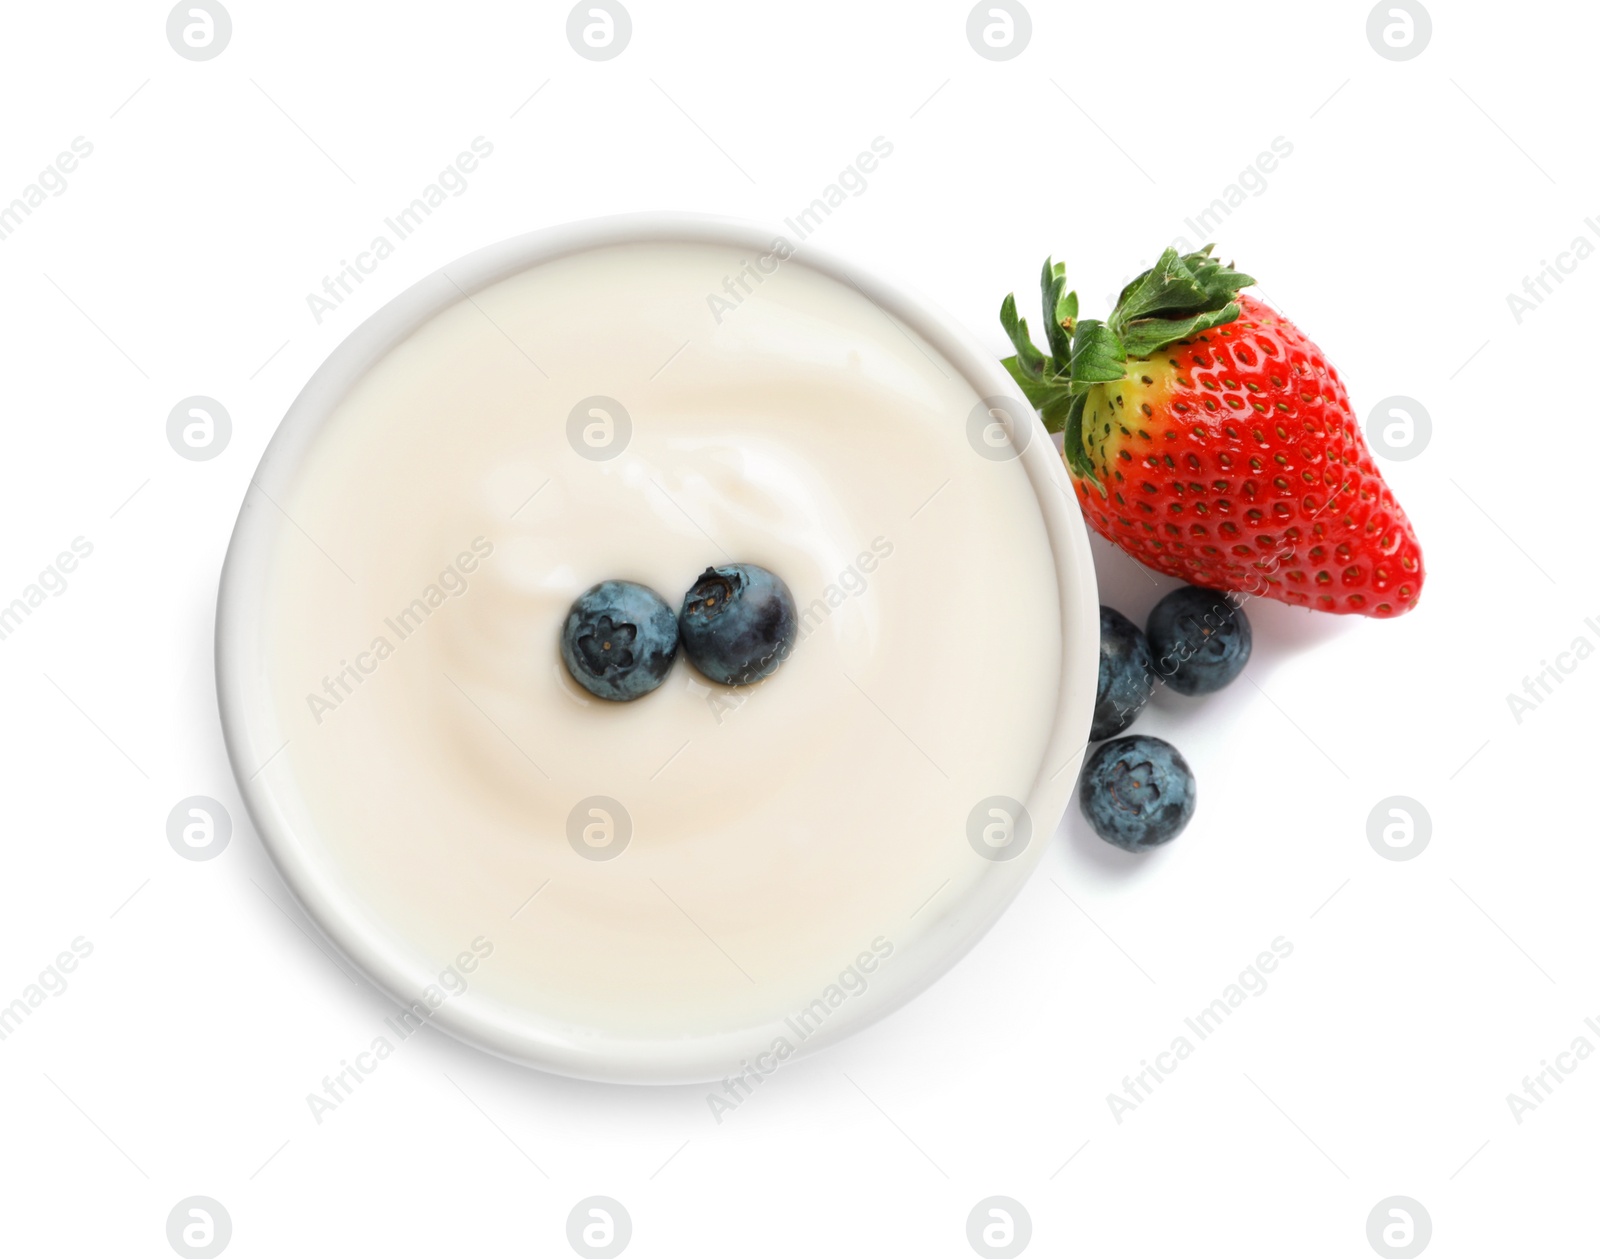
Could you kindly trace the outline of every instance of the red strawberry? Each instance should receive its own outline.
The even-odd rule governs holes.
[[[1050,356],[1034,347],[1009,295],[1000,316],[1018,352],[1004,363],[1051,430],[1064,433],[1064,453],[1085,517],[1097,531],[1147,566],[1198,585],[1266,597],[1319,610],[1387,617],[1414,607],[1425,579],[1421,550],[1409,521],[1377,470],[1337,373],[1301,330],[1260,301],[1237,292],[1255,281],[1211,259],[1209,247],[1181,258],[1173,249],[1124,289],[1108,321],[1077,320],[1077,294],[1065,292],[1064,266],[1046,261],[1042,279]]]

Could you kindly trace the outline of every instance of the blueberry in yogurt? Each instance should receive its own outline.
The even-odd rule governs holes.
[[[775,671],[792,649],[799,624],[793,596],[784,581],[765,568],[743,562],[707,568],[685,596],[679,615],[679,632],[685,654],[693,665],[710,680],[725,685],[742,685],[760,680]]]
[[[577,598],[568,613],[561,633],[560,651],[567,670],[577,683],[599,698],[618,702],[637,699],[660,686],[676,657],[679,646],[678,624],[669,605],[650,588],[630,581],[608,580],[591,587]]]

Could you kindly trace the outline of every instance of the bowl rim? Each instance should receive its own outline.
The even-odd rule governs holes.
[[[1025,804],[1034,833],[1019,858],[993,863],[961,902],[963,909],[917,940],[921,966],[898,966],[840,1009],[798,1049],[800,1053],[836,1041],[892,1013],[949,971],[996,922],[1027,880],[1066,810],[1086,746],[1098,670],[1098,592],[1085,524],[1058,449],[997,359],[949,315],[910,288],[878,277],[853,261],[764,224],[696,213],[648,212],[577,221],[539,229],[482,247],[427,275],[396,295],[349,333],[314,371],[279,423],[248,483],[225,557],[217,593],[214,659],[218,708],[227,755],[247,813],[283,883],[324,938],[364,977],[403,1006],[413,1005],[434,975],[407,956],[318,865],[261,773],[282,748],[259,646],[268,563],[284,518],[262,486],[290,478],[325,420],[374,363],[434,316],[492,284],[540,264],[598,248],[639,243],[690,243],[767,250],[782,242],[792,251],[784,259],[848,284],[945,358],[984,400],[1004,398],[1026,419],[1018,455],[1038,502],[1055,569],[1062,626],[1060,686],[1052,728]],[[771,1047],[784,1021],[714,1035],[655,1039],[607,1037],[575,1028],[559,1036],[523,1008],[484,998],[470,990],[436,1008],[428,1022],[458,1039],[509,1060],[575,1078],[626,1083],[683,1083],[719,1080]]]

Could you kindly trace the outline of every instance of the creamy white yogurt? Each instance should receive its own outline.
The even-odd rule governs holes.
[[[538,265],[443,310],[376,363],[333,411],[274,500],[295,526],[278,531],[265,583],[262,667],[285,745],[263,771],[266,789],[296,805],[345,901],[396,948],[436,971],[482,936],[493,953],[469,978],[476,998],[535,1013],[555,1037],[652,1040],[723,1036],[796,1014],[851,972],[871,986],[996,868],[968,840],[973,807],[991,796],[1026,800],[1041,771],[1061,696],[1061,594],[1039,503],[1020,460],[981,458],[967,436],[975,390],[936,350],[851,287],[790,259],[716,321],[706,299],[752,255],[710,243],[607,246]],[[676,607],[700,570],[727,559],[759,563],[785,578],[806,626],[793,654],[771,679],[740,691],[711,687],[681,658],[661,689],[629,705],[593,700],[566,677],[556,648],[560,622],[575,595],[604,577],[642,581]],[[569,439],[569,413],[596,394],[622,402],[632,427],[624,450],[610,459],[583,458]],[[625,849],[605,860],[568,842],[575,805],[593,796],[621,803],[581,809],[575,827],[598,843],[632,825]]]

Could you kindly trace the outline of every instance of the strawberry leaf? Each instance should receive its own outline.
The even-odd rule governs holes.
[[[1123,379],[1127,353],[1121,340],[1110,326],[1097,320],[1082,320],[1077,325],[1072,350],[1070,374],[1074,393],[1085,393],[1091,385]]]
[[[1018,356],[1012,355],[1002,360],[1002,364],[1030,403],[1039,407],[1051,395],[1052,389],[1042,378],[1029,376],[1022,366]]]
[[[1040,411],[1048,431],[1060,431],[1062,410],[1070,395],[1069,382],[1063,378],[1048,377],[1036,380],[1026,375],[1015,355],[1002,360],[1002,364],[1016,383],[1028,402]]]
[[[1230,302],[1217,311],[1198,314],[1182,319],[1146,319],[1137,321],[1128,328],[1124,335],[1126,350],[1131,357],[1143,358],[1174,342],[1193,336],[1198,333],[1233,321],[1240,316],[1240,308],[1236,302]]]
[[[1048,432],[1054,433],[1063,431],[1068,421],[1074,397],[1068,390],[1062,390],[1052,395],[1040,408],[1041,417]]]
[[[1123,290],[1107,322],[1134,357],[1145,357],[1173,342],[1236,319],[1240,311],[1234,300],[1239,289],[1254,283],[1254,279],[1210,257],[1213,246],[1208,245],[1200,251],[1181,256],[1172,247],[1163,252],[1155,266],[1134,279]]]
[[[1021,382],[1024,377],[1029,380],[1036,381],[1042,379],[1045,362],[1044,355],[1031,341],[1025,320],[1019,319],[1013,294],[1008,294],[1001,307],[1000,318],[1003,327],[1017,352],[1014,360],[1024,376],[1018,377],[1015,369],[1012,374]]]
[[[1065,265],[1052,263],[1051,259],[1046,258],[1041,275],[1041,293],[1051,355],[1054,360],[1063,361],[1070,359],[1070,346],[1077,309],[1077,294],[1066,292]]]

